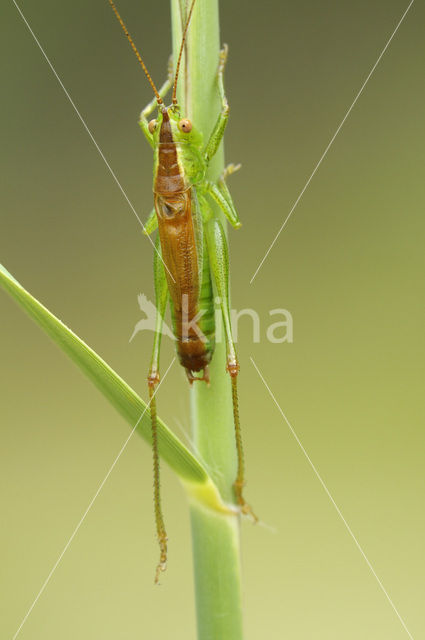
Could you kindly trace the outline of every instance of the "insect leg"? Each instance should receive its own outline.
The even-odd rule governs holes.
[[[154,489],[154,506],[157,537],[160,549],[160,559],[156,570],[155,581],[158,584],[160,572],[165,570],[167,558],[167,538],[161,506],[160,485],[160,468],[158,446],[157,419],[155,391],[160,379],[159,372],[159,359],[161,339],[163,323],[168,297],[168,291],[164,269],[160,256],[160,246],[159,239],[157,239],[154,257],[154,282],[155,288],[156,318],[153,351],[148,377],[148,384],[150,399],[150,406],[152,437],[153,461]]]
[[[240,163],[236,165],[232,163],[228,165],[227,165],[223,171],[221,175],[219,180],[219,184],[226,181],[227,177],[238,171],[241,167]]]
[[[157,99],[155,96],[142,111],[139,118],[139,125],[146,138],[151,146],[153,147],[153,140],[152,135],[149,131],[148,126],[148,117],[154,110],[158,105]],[[161,98],[164,98],[173,85],[173,65],[172,56],[170,56],[168,63],[168,71],[167,78],[159,90],[159,94]]]
[[[246,502],[242,494],[244,483],[244,458],[238,405],[237,382],[239,367],[232,335],[229,302],[229,274],[227,241],[221,223],[216,219],[212,219],[206,225],[206,236],[211,270],[220,301],[226,338],[227,362],[227,370],[231,378],[235,436],[238,462],[236,479],[234,485],[235,496],[242,513],[251,515],[254,521],[258,520],[251,508]]]
[[[158,225],[158,222],[155,208],[153,208],[146,221],[144,225],[143,233],[148,236],[154,231],[155,231]]]
[[[223,78],[224,68],[227,60],[228,52],[228,46],[225,44],[220,54],[217,78],[220,97],[222,105],[221,110],[213,130],[206,146],[204,154],[206,162],[209,162],[210,158],[216,153],[223,137],[229,116],[229,105],[224,90]]]
[[[223,178],[220,178],[218,184],[207,181],[206,184],[206,190],[213,199],[219,206],[230,223],[235,228],[239,228],[241,224],[232,199],[231,195]]]

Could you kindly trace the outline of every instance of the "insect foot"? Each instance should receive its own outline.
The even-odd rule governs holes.
[[[225,66],[227,61],[229,48],[227,44],[225,43],[224,43],[219,55],[219,61],[218,74],[222,74],[224,71]]]
[[[240,508],[240,512],[244,515],[250,516],[255,524],[259,521],[259,519],[254,512],[249,504],[245,500],[242,494],[244,483],[240,481],[236,480],[233,485],[235,491],[237,502]]]
[[[225,182],[226,178],[239,170],[240,170],[242,165],[239,163],[235,165],[236,164],[232,163],[228,165],[227,165],[221,175],[220,179]]]

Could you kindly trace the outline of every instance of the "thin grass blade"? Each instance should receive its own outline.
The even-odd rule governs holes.
[[[134,427],[144,411],[144,415],[138,424],[137,433],[151,444],[150,414],[146,404],[136,393],[100,356],[35,298],[0,264],[0,284],[28,314],[79,367],[131,426]],[[203,467],[186,447],[169,429],[162,420],[158,419],[158,428],[159,450],[161,456],[183,481],[190,484],[210,485],[209,476]],[[197,493],[201,497],[203,492],[198,488]]]

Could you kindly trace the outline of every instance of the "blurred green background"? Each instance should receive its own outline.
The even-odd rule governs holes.
[[[408,4],[402,1],[247,2],[232,0],[222,3],[222,39],[231,45],[226,84],[232,112],[226,140],[226,160],[244,164],[230,185],[243,222],[240,232],[230,232],[234,308],[257,309],[262,323],[262,343],[253,344],[249,318],[240,322],[238,349],[241,361],[240,397],[248,475],[247,495],[267,527],[242,524],[246,639],[403,640],[407,635],[250,362],[253,357],[415,639],[425,636],[424,582],[425,578],[423,332],[425,89],[424,4],[415,3],[253,284],[248,282]],[[147,332],[128,340],[141,315],[136,298],[140,291],[152,299],[152,249],[11,1],[1,2],[2,27],[1,261],[24,285],[100,353],[143,395],[153,335]],[[5,294],[1,294],[1,490],[2,494],[0,636],[11,639],[130,430],[79,372]],[[21,640],[166,638],[195,640],[189,520],[184,493],[172,473],[163,468],[164,506],[170,539],[169,566],[160,589],[152,584],[157,555],[152,514],[151,452],[139,438],[132,439],[21,632]],[[151,152],[137,126],[137,114],[152,94],[105,0],[64,2],[20,0],[23,11],[142,219],[151,209]],[[119,7],[157,83],[163,79],[170,48],[169,3],[120,0]],[[188,428],[188,392],[184,374],[176,365],[167,378],[158,400],[161,416],[179,433]],[[288,308],[294,319],[294,344],[271,345],[264,339],[270,308]],[[162,360],[164,369],[173,355],[172,343],[165,339]]]

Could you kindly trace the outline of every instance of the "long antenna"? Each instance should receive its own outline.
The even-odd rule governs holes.
[[[155,94],[158,104],[163,104],[163,101],[152,79],[150,74],[135,45],[133,40],[128,31],[126,26],[119,13],[113,1],[114,0],[108,0],[124,32],[139,62],[140,63]],[[193,9],[193,3],[192,6]]]
[[[177,105],[177,99],[176,95],[177,87],[177,83],[180,67],[182,55],[187,33],[194,6],[196,0],[192,0],[191,6],[183,33],[182,41],[176,68],[175,80],[174,81],[172,97],[172,103]]]

